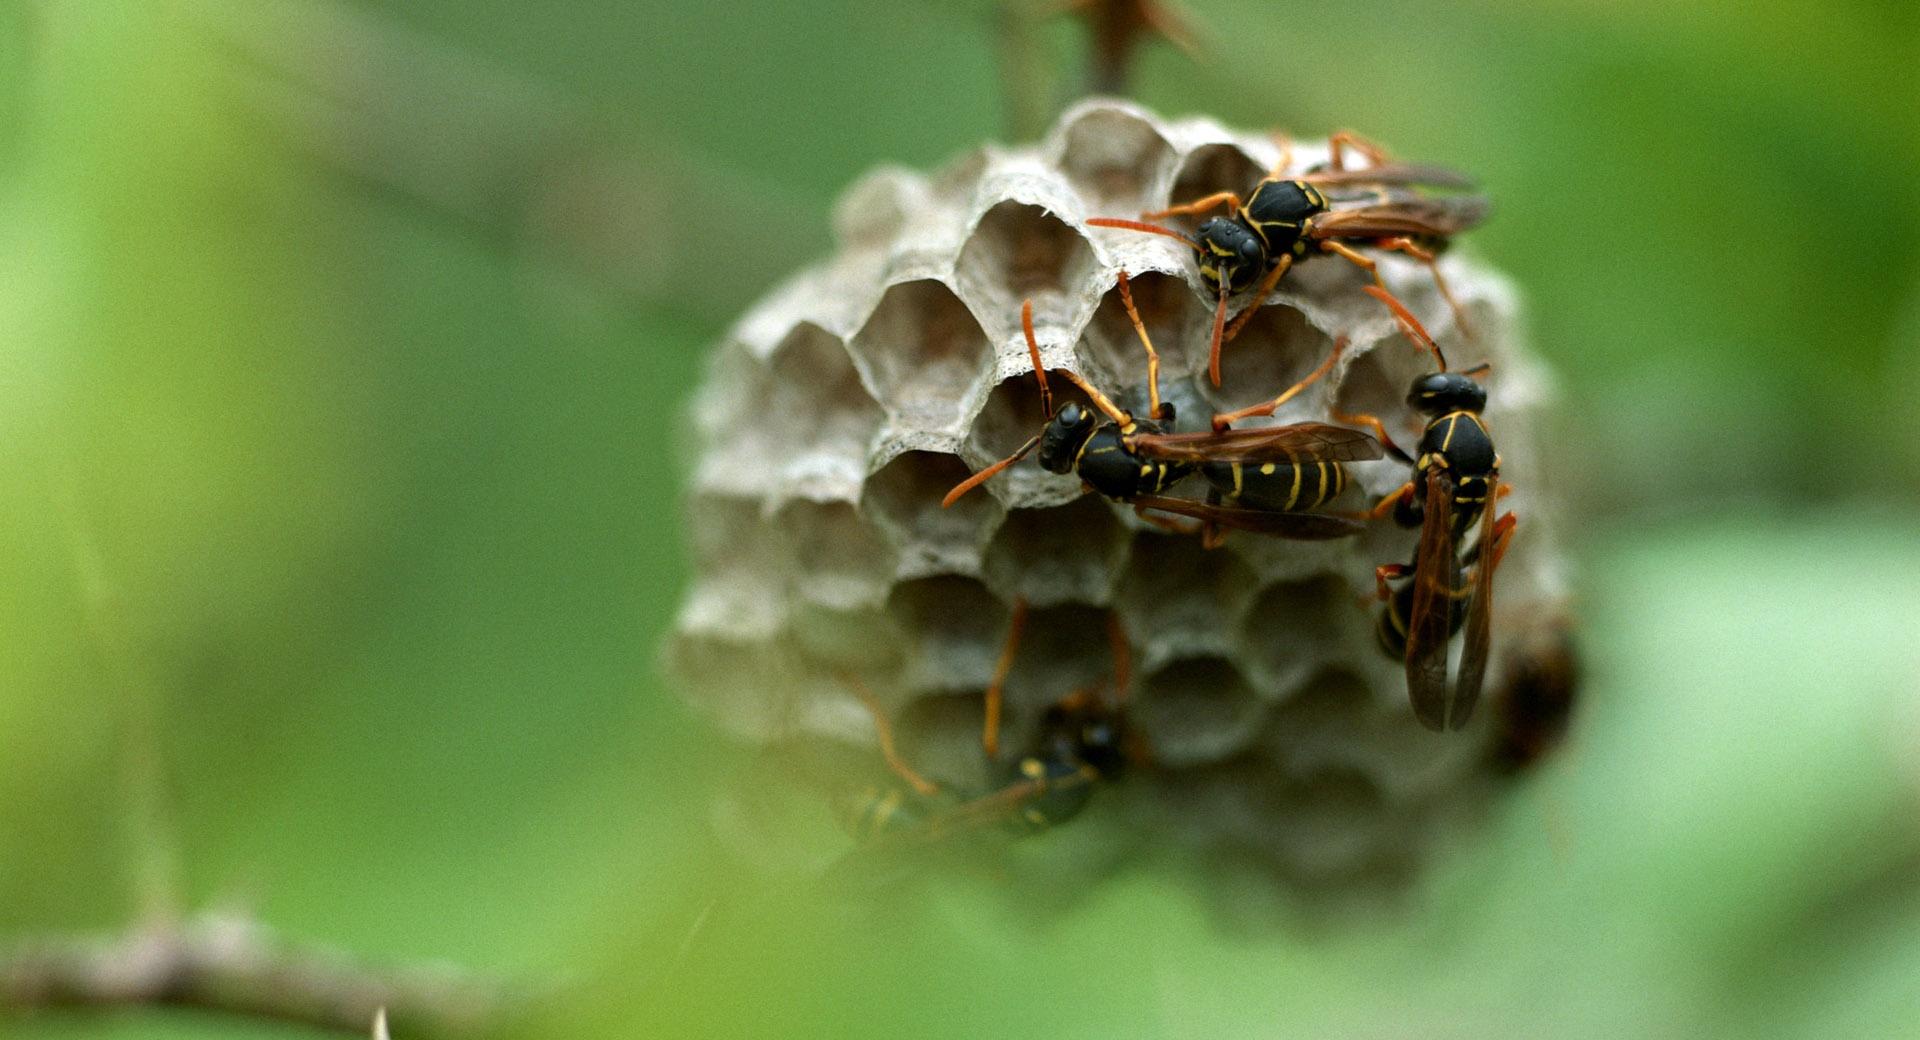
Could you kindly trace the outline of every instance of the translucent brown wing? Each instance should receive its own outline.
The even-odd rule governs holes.
[[[1364,432],[1328,424],[1308,422],[1276,427],[1179,434],[1141,434],[1128,438],[1128,447],[1143,457],[1190,463],[1213,462],[1261,463],[1270,462],[1356,461],[1382,458],[1383,450],[1375,439]]]
[[[1298,540],[1327,540],[1352,536],[1363,530],[1365,525],[1351,519],[1325,514],[1250,509],[1210,504],[1191,500],[1157,496],[1143,496],[1133,500],[1134,504],[1141,507],[1188,517],[1228,528]]]
[[[1430,165],[1391,163],[1370,168],[1340,171],[1326,170],[1301,175],[1298,179],[1319,187],[1334,186],[1383,184],[1390,185],[1421,185],[1457,189],[1472,189],[1476,183],[1464,173],[1445,167]]]
[[[1405,664],[1410,699],[1417,719],[1429,729],[1444,732],[1449,726],[1448,648],[1458,563],[1453,546],[1453,482],[1438,465],[1427,471],[1422,532],[1415,561],[1414,593],[1407,621]]]
[[[1465,195],[1439,198],[1423,198],[1337,209],[1313,218],[1311,226],[1315,238],[1377,238],[1404,235],[1446,237],[1462,233],[1483,221],[1489,210],[1489,202],[1484,196]]]
[[[1483,509],[1477,552],[1479,556],[1466,626],[1461,665],[1455,683],[1449,722],[1452,728],[1461,728],[1472,715],[1483,685],[1490,648],[1490,631],[1494,570],[1495,505],[1499,488],[1496,482],[1490,482],[1488,499]]]

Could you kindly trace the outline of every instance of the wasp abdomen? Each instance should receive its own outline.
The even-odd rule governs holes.
[[[1295,511],[1316,508],[1334,499],[1346,488],[1349,478],[1344,466],[1338,462],[1318,461],[1296,464],[1281,462],[1257,463],[1207,463],[1201,468],[1205,477],[1225,498],[1246,507],[1280,511]]]

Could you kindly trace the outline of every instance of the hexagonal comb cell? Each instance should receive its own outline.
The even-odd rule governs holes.
[[[1145,272],[1129,278],[1133,300],[1160,360],[1163,395],[1169,395],[1173,383],[1206,367],[1212,314],[1181,277],[1157,272]],[[1117,287],[1105,294],[1082,335],[1086,352],[1099,377],[1099,385],[1125,407],[1140,415],[1147,415],[1146,385],[1149,357],[1126,313]],[[1205,416],[1177,414],[1184,428],[1196,428]]]
[[[1369,635],[1370,616],[1345,582],[1327,575],[1300,581],[1275,584],[1262,590],[1242,621],[1242,637],[1249,663],[1264,688],[1277,689],[1294,686],[1331,656],[1347,655]]]
[[[1163,167],[1172,159],[1173,148],[1146,118],[1126,108],[1107,104],[1093,104],[1068,113],[1048,149],[1064,175],[1092,213],[1130,218],[1149,205],[1148,196]]]
[[[1010,718],[1036,720],[1045,708],[1080,690],[1106,697],[1115,697],[1116,674],[1122,663],[1116,660],[1106,611],[1078,603],[1030,610],[1003,693]]]
[[[1311,326],[1299,310],[1285,306],[1262,306],[1233,340],[1222,345],[1222,384],[1212,393],[1221,411],[1231,411],[1270,401],[1318,368],[1331,354],[1335,339]],[[1278,411],[1273,422],[1324,420],[1332,385],[1324,378],[1304,389]]]
[[[1204,549],[1197,537],[1144,532],[1134,538],[1127,569],[1116,598],[1116,606],[1143,643],[1140,667],[1155,670],[1178,656],[1200,653],[1230,653],[1237,645],[1236,621],[1257,589],[1252,572],[1232,554]]]
[[[1128,538],[1126,529],[1105,500],[1088,494],[1062,506],[1011,510],[987,546],[983,572],[988,583],[1006,598],[1024,597],[1038,607],[1071,601],[1107,603],[1122,566]]]
[[[889,286],[870,318],[848,345],[898,422],[926,429],[947,428],[962,420],[970,391],[980,380],[992,356],[991,344],[968,308],[945,284],[927,278]]]
[[[830,482],[855,488],[864,474],[868,445],[883,419],[883,412],[862,385],[843,344],[837,336],[811,323],[802,323],[776,348],[771,365],[766,420],[775,428],[794,431],[795,436],[781,441],[783,483]]]
[[[1182,205],[1221,191],[1232,191],[1243,200],[1267,171],[1262,165],[1233,144],[1220,143],[1195,148],[1182,160],[1170,191],[1167,205]],[[1209,217],[1232,215],[1222,206],[1196,217],[1186,216],[1171,219],[1170,223],[1190,230]]]
[[[1009,200],[989,208],[963,246],[955,263],[955,284],[968,299],[988,303],[989,311],[981,320],[999,339],[1018,331],[1018,315],[1022,300],[1033,298],[1037,312],[1058,316],[1064,313],[1059,305],[1069,291],[1083,285],[1093,276],[1097,266],[1091,246],[1081,234],[1058,217],[1037,206]]]
[[[972,474],[962,458],[941,452],[909,451],[895,457],[867,480],[860,508],[875,522],[898,554],[898,577],[913,578],[948,571],[978,571],[984,543],[1004,512],[993,496],[983,490],[965,496],[946,509],[940,504],[949,491]]]
[[[799,501],[789,502],[777,515],[775,524],[788,548],[795,597],[840,607],[876,604],[882,600],[893,573],[892,549],[852,503]]]
[[[963,575],[948,574],[903,581],[893,585],[886,607],[903,639],[901,653],[906,664],[900,680],[906,689],[917,691],[947,691],[983,688],[989,683],[1006,634],[1011,611],[979,581]]]
[[[1180,767],[1220,761],[1246,749],[1262,728],[1265,706],[1237,667],[1225,657],[1198,655],[1173,661],[1148,673],[1127,708],[1130,718],[1137,720],[1148,736],[1154,763],[1169,767]]]

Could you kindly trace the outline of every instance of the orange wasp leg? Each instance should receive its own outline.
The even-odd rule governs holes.
[[[1198,215],[1225,204],[1231,212],[1242,209],[1242,202],[1239,196],[1231,191],[1221,191],[1193,201],[1173,206],[1163,210],[1141,213],[1141,220],[1164,219],[1171,216]]]
[[[940,786],[909,766],[898,753],[891,722],[870,689],[856,676],[846,672],[840,676],[841,681],[863,704],[872,716],[881,753],[890,770],[907,783],[922,796],[932,797],[940,792]]]
[[[1327,359],[1313,371],[1270,401],[1233,412],[1214,415],[1212,422],[1215,431],[1223,431],[1233,423],[1248,418],[1270,416],[1295,396],[1328,373],[1337,361],[1348,342],[1344,336],[1337,339]]]
[[[1028,604],[1023,596],[1014,600],[1007,638],[996,664],[994,674],[985,694],[982,745],[988,758],[996,758],[999,750],[999,732],[1003,709],[1005,683],[1011,671],[1028,616]]]

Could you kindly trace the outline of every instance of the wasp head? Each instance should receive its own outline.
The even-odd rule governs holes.
[[[1265,273],[1267,254],[1260,238],[1238,221],[1215,217],[1203,223],[1196,232],[1200,250],[1199,267],[1201,276],[1209,291],[1231,293],[1254,284]]]
[[[1081,448],[1091,436],[1097,423],[1095,415],[1077,403],[1069,402],[1062,406],[1048,422],[1042,433],[1038,450],[1038,460],[1044,469],[1061,475],[1071,472]]]
[[[1414,381],[1407,397],[1408,405],[1424,415],[1436,416],[1458,411],[1478,414],[1486,404],[1486,391],[1473,379],[1460,372],[1440,372],[1422,376]]]

